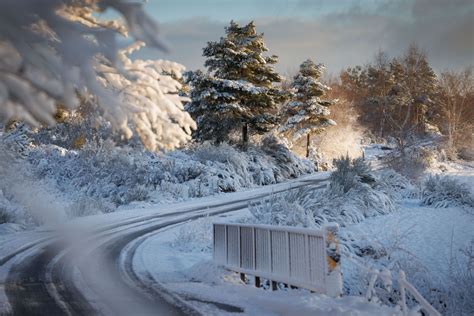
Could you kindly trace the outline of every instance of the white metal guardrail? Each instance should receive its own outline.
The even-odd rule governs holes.
[[[289,286],[300,287],[335,297],[342,295],[342,277],[340,263],[339,236],[339,226],[335,224],[326,225],[322,230],[318,230],[279,226],[222,223],[214,223],[213,237],[214,241],[214,261],[229,269],[241,273],[241,277],[247,274],[255,276],[256,287],[260,285],[260,277],[272,280],[272,288],[276,288],[276,282],[285,283]]]

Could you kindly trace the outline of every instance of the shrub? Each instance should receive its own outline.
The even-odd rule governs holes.
[[[422,196],[422,205],[430,205],[439,208],[444,208],[452,206],[461,206],[474,207],[474,200],[468,185],[448,176],[430,175],[423,185]]]
[[[474,296],[474,240],[472,240],[465,248],[460,250],[459,259],[455,259],[451,258],[450,263],[450,268],[446,283],[447,287],[446,292],[448,301],[446,314],[453,315],[474,315],[474,300],[472,299]]]
[[[258,146],[252,146],[245,152],[226,144],[215,146],[207,144],[194,146],[187,149],[165,154],[158,154],[127,147],[117,147],[111,140],[94,143],[87,143],[80,151],[70,150],[54,145],[41,145],[29,148],[27,159],[32,165],[36,177],[45,179],[58,187],[69,199],[78,200],[83,197],[99,200],[108,205],[120,206],[136,201],[148,200],[150,196],[170,198],[175,200],[212,195],[221,192],[231,192],[256,185],[264,185],[276,183],[294,177],[313,172],[314,168],[309,161],[296,157],[285,148],[280,148],[281,153],[274,158]]]
[[[393,169],[404,176],[414,180],[420,178],[427,169],[432,166],[440,158],[440,154],[434,145],[418,145],[405,148],[403,152],[399,150],[393,152],[384,159],[389,168]]]
[[[458,158],[467,161],[474,161],[474,149],[472,148],[460,148],[458,152]]]
[[[380,172],[377,178],[377,188],[393,198],[391,199],[398,200],[404,198],[415,198],[419,197],[419,190],[410,180],[398,173],[392,169],[388,169],[380,171]]]
[[[335,190],[342,189],[343,193],[347,193],[351,189],[357,187],[361,183],[365,183],[370,185],[374,183],[375,181],[369,164],[361,158],[352,159],[348,156],[339,159],[335,159],[333,163],[336,169],[332,173],[330,177],[331,183],[331,187]]]
[[[336,222],[342,225],[359,222],[365,218],[391,212],[395,209],[395,196],[388,193],[390,180],[386,179],[386,175],[382,174],[380,179],[374,175],[369,165],[360,158],[353,160],[348,157],[333,161],[337,169],[331,174],[329,187],[323,191],[306,188],[301,188],[273,196],[251,205],[250,210],[256,222],[270,224],[310,227],[314,226],[318,227],[327,222]]]
[[[212,225],[212,221],[210,217],[206,216],[187,224],[180,229],[173,240],[169,243],[174,249],[179,250],[185,252],[212,252],[212,243],[213,237],[211,233],[213,228]]]
[[[305,189],[296,189],[289,192],[281,194],[275,194],[257,203],[252,204],[249,208],[255,222],[262,224],[289,226],[312,227],[316,226],[312,211],[309,209],[302,206],[301,203],[304,200],[307,193]]]
[[[71,205],[67,212],[68,217],[80,217],[99,214],[108,213],[114,210],[114,206],[101,200],[88,197],[81,197]]]
[[[12,215],[7,210],[7,209],[1,206],[0,207],[0,224],[9,223],[14,222],[14,219]]]

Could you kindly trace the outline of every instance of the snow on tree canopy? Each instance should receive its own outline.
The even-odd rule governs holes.
[[[205,62],[208,72],[197,71],[188,73],[187,79],[191,86],[191,101],[186,108],[196,120],[199,127],[195,135],[199,140],[211,140],[220,141],[229,139],[229,134],[244,127],[243,132],[243,141],[247,140],[248,127],[251,133],[260,133],[267,132],[276,124],[277,104],[286,97],[272,84],[281,81],[281,77],[275,71],[273,67],[277,60],[277,56],[263,56],[267,49],[263,41],[263,34],[257,34],[253,21],[242,27],[232,21],[226,29],[226,36],[215,42],[209,42],[203,50],[203,56],[207,58]]]
[[[292,83],[293,95],[292,101],[288,102],[282,109],[285,120],[284,124],[279,128],[279,132],[288,135],[293,135],[293,139],[296,140],[303,136],[323,129],[328,126],[337,124],[326,116],[330,115],[329,106],[335,102],[333,101],[322,99],[323,95],[331,88],[319,82],[319,80],[324,70],[324,65],[320,64],[315,64],[312,60],[308,59],[301,64],[299,72],[294,78]]]
[[[196,125],[184,111],[181,100],[175,92],[180,86],[170,76],[162,75],[164,70],[178,73],[183,70],[182,66],[169,62],[131,61],[125,56],[125,52],[119,52],[115,36],[119,33],[126,36],[128,31],[136,40],[146,42],[152,47],[164,48],[157,37],[157,24],[144,13],[141,4],[118,0],[47,0],[41,1],[18,0],[0,2],[0,120],[22,120],[34,126],[55,124],[54,116],[59,104],[72,110],[79,105],[79,97],[96,98],[104,117],[127,138],[131,137],[133,127],[147,148],[152,150],[175,148],[189,139],[190,132]],[[93,12],[104,12],[108,7],[123,15],[126,26],[116,21],[100,21],[93,16]]]

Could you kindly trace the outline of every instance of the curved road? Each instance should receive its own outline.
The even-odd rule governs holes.
[[[327,178],[318,177],[293,180],[290,184],[279,184],[229,196],[224,203],[221,195],[213,201],[190,203],[174,206],[177,210],[166,213],[158,211],[150,214],[137,216],[137,212],[130,216],[112,222],[97,225],[92,229],[59,234],[51,232],[42,234],[40,240],[34,240],[6,253],[0,248],[0,268],[8,272],[3,286],[8,302],[4,303],[4,310],[0,310],[0,314],[28,315],[198,315],[185,301],[168,292],[158,284],[152,286],[145,284],[134,274],[131,264],[135,248],[132,243],[145,235],[162,228],[209,215],[215,215],[246,208],[251,201],[260,199],[270,194],[309,185],[322,189]]]

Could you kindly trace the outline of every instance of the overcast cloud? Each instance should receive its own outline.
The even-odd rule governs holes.
[[[243,17],[242,6],[238,9],[239,15],[237,19],[242,24],[254,19],[258,32],[265,32],[265,39],[270,54],[275,54],[279,56],[278,70],[284,73],[295,70],[300,62],[309,57],[326,64],[330,73],[338,73],[340,69],[351,65],[364,64],[381,48],[392,56],[401,54],[410,44],[415,42],[428,53],[431,63],[438,72],[447,68],[459,69],[467,65],[474,65],[474,2],[470,0],[452,0],[342,1],[335,6],[333,1],[300,0],[288,7],[288,14],[272,7],[272,1],[267,1],[269,10],[274,15],[265,15],[261,8],[263,0],[255,0],[259,4],[254,13],[249,6],[248,18]],[[192,11],[161,23],[162,34],[171,47],[171,52],[167,55],[159,54],[155,57],[166,58],[180,62],[190,69],[202,68],[202,49],[208,41],[218,40],[228,22],[215,13],[205,16],[200,9],[200,16],[193,16]],[[240,1],[226,1],[225,18],[232,16],[232,5],[238,6]],[[174,8],[179,8],[180,1],[175,1]],[[212,0],[207,3],[212,10]],[[186,10],[185,3],[181,10]],[[250,5],[248,0],[243,4]],[[159,0],[155,5],[159,7]]]

